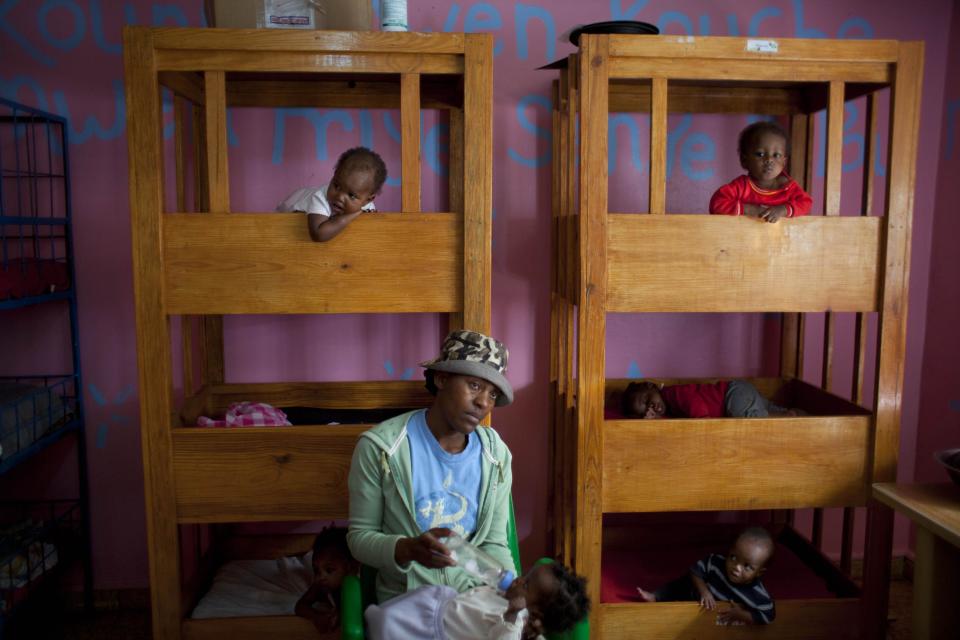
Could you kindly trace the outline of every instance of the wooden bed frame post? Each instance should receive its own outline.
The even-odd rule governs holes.
[[[464,34],[464,185],[463,189],[464,199],[463,227],[464,245],[463,321],[465,328],[489,334],[491,318],[492,245],[492,146],[493,110],[492,106],[493,70],[492,36],[488,34]]]
[[[160,169],[163,165],[159,97],[151,31],[145,28],[125,27],[124,32],[124,58],[126,78],[126,99],[129,106],[128,134],[133,261],[138,351],[141,423],[151,595],[153,638],[174,639],[180,638],[180,575],[176,504],[173,486],[172,448],[169,417],[171,404],[170,338],[168,320],[165,310],[162,271],[156,267],[161,261],[161,219],[163,203]]]
[[[608,175],[607,171],[609,87],[608,71],[609,37],[584,35],[581,39],[579,82],[581,135],[579,181],[579,257],[581,277],[578,292],[577,358],[578,363],[576,425],[576,475],[580,482],[576,500],[574,566],[576,571],[587,578],[589,596],[594,602],[600,603],[600,582],[602,527],[602,484],[603,416],[605,389],[605,361],[607,262]],[[591,615],[591,624],[596,625],[598,606]]]
[[[886,199],[886,240],[884,257],[885,275],[882,285],[882,302],[878,323],[877,376],[875,394],[875,428],[871,482],[891,482],[896,480],[901,406],[905,361],[910,251],[924,46],[922,42],[899,43],[899,52],[892,92]],[[865,551],[862,638],[884,638],[893,532],[893,515],[890,509],[871,500],[868,507],[868,537]]]

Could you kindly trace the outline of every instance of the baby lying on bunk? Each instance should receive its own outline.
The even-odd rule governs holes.
[[[810,211],[813,199],[785,172],[788,155],[788,136],[781,127],[771,121],[759,121],[748,126],[740,133],[738,147],[740,164],[748,172],[718,189],[712,196],[709,209],[711,214],[746,215],[773,223],[784,217],[806,216]]]
[[[447,640],[471,640],[477,638],[516,640],[540,637],[542,633],[563,633],[588,614],[590,603],[586,593],[585,581],[560,563],[538,564],[524,576],[515,579],[502,595],[492,587],[481,586],[459,594],[449,586],[434,585],[421,587],[392,599],[380,605],[372,605],[364,612],[369,635],[374,640],[407,640],[411,638]]]
[[[378,154],[366,147],[356,147],[343,152],[337,161],[331,183],[315,188],[301,188],[289,195],[277,208],[277,212],[306,212],[310,237],[317,242],[325,242],[335,237],[363,211],[376,211],[373,200],[379,193],[387,177],[386,165]]]
[[[699,601],[701,608],[712,611],[717,608],[717,601],[730,601],[731,608],[718,613],[717,623],[723,625],[769,624],[775,619],[775,605],[760,578],[774,551],[774,543],[769,533],[761,527],[751,527],[741,533],[727,555],[711,554],[692,565],[687,573],[652,592],[636,587],[640,596],[646,602]]]
[[[340,591],[343,580],[348,575],[354,575],[358,572],[359,564],[352,556],[346,542],[347,529],[343,527],[326,527],[316,536],[313,546],[312,564],[313,568],[313,581],[308,589],[297,602],[294,610],[297,615],[311,621],[317,630],[323,633],[336,629],[339,625]]]
[[[737,379],[712,383],[694,383],[662,386],[652,382],[630,382],[622,396],[622,412],[624,417],[649,419],[669,417],[684,418],[713,418],[728,417],[741,418],[801,415],[799,410],[782,408],[761,395],[754,385],[745,380]]]

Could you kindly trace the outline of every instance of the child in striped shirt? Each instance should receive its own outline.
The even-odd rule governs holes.
[[[728,601],[732,604],[729,609],[718,613],[717,623],[723,625],[769,624],[775,617],[775,605],[760,579],[774,551],[774,543],[769,533],[761,527],[750,527],[741,533],[726,556],[719,554],[711,554],[694,564],[686,574],[652,592],[637,588],[640,597],[647,602],[682,601],[699,601],[701,608],[712,611],[717,608],[717,601]]]

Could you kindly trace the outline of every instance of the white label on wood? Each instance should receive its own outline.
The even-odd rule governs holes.
[[[746,50],[751,52],[766,53],[778,53],[779,46],[777,41],[773,40],[748,39],[746,46]]]

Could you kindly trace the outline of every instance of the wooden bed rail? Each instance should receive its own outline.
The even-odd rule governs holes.
[[[312,242],[306,232],[303,214],[166,214],[162,217],[165,307],[168,314],[360,313],[367,312],[456,312],[463,311],[463,218],[453,213],[409,214],[367,213],[351,224],[351,232],[321,244]],[[398,264],[397,251],[402,247],[404,260]]]
[[[868,311],[878,310],[884,220],[877,217],[836,217],[812,216],[770,225],[739,216],[611,214],[607,215],[607,312],[657,312]]]

